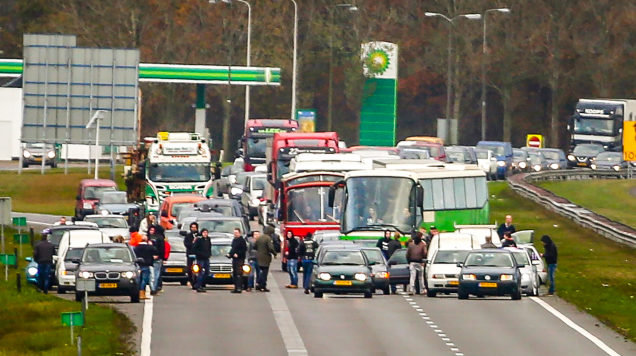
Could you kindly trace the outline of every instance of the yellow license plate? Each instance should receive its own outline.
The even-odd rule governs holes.
[[[348,281],[346,280],[344,281],[340,280],[336,280],[335,282],[334,280],[334,285],[341,286],[350,286],[352,285],[352,281]]]
[[[117,283],[100,283],[99,286],[99,288],[117,288]]]
[[[447,284],[452,285],[459,285],[459,281],[449,281],[449,283]]]
[[[213,274],[213,278],[221,278],[226,279],[231,278],[231,274]]]
[[[167,268],[164,270],[168,273],[182,273],[183,271],[183,269],[181,268]]]
[[[579,166],[586,166],[587,164],[583,162],[580,162],[576,164]]]
[[[480,284],[479,282],[479,287],[494,288],[498,287],[497,286],[497,283],[489,282],[481,282]]]

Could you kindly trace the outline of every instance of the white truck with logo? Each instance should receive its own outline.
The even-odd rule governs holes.
[[[157,212],[164,198],[177,194],[191,193],[207,195],[212,186],[212,178],[210,170],[211,158],[211,153],[206,140],[201,138],[198,133],[177,133],[159,132],[156,139],[149,148],[144,169],[146,182],[145,191],[145,203],[147,212]]]

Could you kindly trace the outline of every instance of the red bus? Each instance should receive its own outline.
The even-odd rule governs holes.
[[[292,132],[298,129],[298,122],[294,120],[280,119],[249,119],[246,124],[244,134],[241,139],[239,146],[243,149],[244,167],[244,171],[253,171],[255,165],[264,164],[266,161],[266,141],[268,137],[272,137],[275,133],[282,132]]]

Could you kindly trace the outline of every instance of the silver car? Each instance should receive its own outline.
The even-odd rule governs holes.
[[[258,210],[265,187],[267,183],[266,174],[253,174],[246,177],[243,191],[240,200],[250,220],[258,215]]]
[[[519,269],[522,275],[521,282],[521,291],[529,296],[539,296],[539,287],[541,283],[537,271],[536,265],[532,264],[529,254],[524,248],[511,248],[507,247],[506,249],[510,250],[519,266],[523,265],[523,267]]]

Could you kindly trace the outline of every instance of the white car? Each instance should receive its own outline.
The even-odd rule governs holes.
[[[121,215],[88,215],[84,217],[84,221],[91,222],[97,224],[99,230],[103,232],[112,239],[120,234],[127,242],[130,238],[130,235],[128,223],[125,217]]]
[[[459,274],[462,268],[457,266],[457,262],[463,262],[470,249],[438,249],[429,257],[427,267],[426,275],[428,287],[427,292],[427,297],[434,297],[439,293],[456,293],[459,285]]]
[[[492,180],[496,179],[497,175],[497,161],[496,157],[492,151],[484,149],[476,148],[475,151],[477,157],[478,165],[487,175],[488,178]]]
[[[99,230],[91,230],[73,229],[65,232],[61,239],[56,260],[55,273],[58,283],[58,293],[62,294],[75,288],[75,272],[78,266],[73,260],[77,259],[81,259],[84,248],[87,244],[96,243],[110,243],[111,241],[107,235]]]
[[[266,184],[268,184],[266,178],[266,174],[253,174],[248,176],[247,177],[245,183],[243,192],[241,196],[241,203],[246,211],[248,215],[250,220],[257,216],[258,216],[258,209],[260,205],[263,194],[264,189]]]
[[[505,248],[511,251],[518,265],[522,265],[525,267],[519,268],[522,276],[521,283],[521,291],[529,296],[539,296],[539,289],[541,282],[537,272],[537,266],[531,262],[530,257],[526,249],[521,248],[507,247]]]

